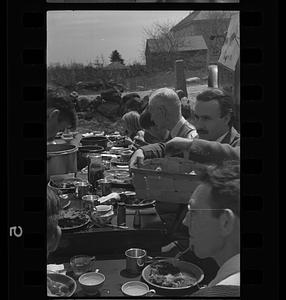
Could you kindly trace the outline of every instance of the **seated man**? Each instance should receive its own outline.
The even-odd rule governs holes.
[[[200,174],[201,183],[196,189],[192,195],[189,204],[188,212],[183,222],[188,227],[189,233],[189,244],[190,248],[199,259],[213,258],[220,267],[214,278],[208,284],[209,288],[219,285],[228,286],[240,286],[240,166],[238,161],[228,161],[219,167],[210,167]],[[191,261],[196,264],[200,265],[200,261],[194,261],[193,255]],[[205,273],[209,271],[205,268],[201,266]],[[187,255],[183,258],[187,260]]]
[[[71,99],[67,96],[58,95],[55,91],[48,91],[47,100],[47,141],[52,142],[58,132],[63,131],[66,129],[75,129],[77,122],[77,117],[75,109]],[[80,136],[78,139],[82,137]]]

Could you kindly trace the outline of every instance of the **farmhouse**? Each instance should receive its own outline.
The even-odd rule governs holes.
[[[185,67],[189,69],[194,69],[199,68],[206,67],[208,60],[208,49],[203,37],[201,36],[191,36],[183,38],[176,39],[176,41],[164,40],[148,39],[146,43],[145,55],[147,67],[154,69],[164,69],[173,68],[175,59],[183,59],[185,62]]]
[[[209,63],[217,63],[220,53],[221,48],[224,42],[225,36],[230,22],[231,16],[238,13],[237,11],[192,11],[187,17],[182,20],[171,29],[175,39],[183,39],[192,36],[202,36],[204,39],[206,44],[209,51]]]

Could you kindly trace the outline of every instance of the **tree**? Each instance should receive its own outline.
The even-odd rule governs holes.
[[[164,22],[166,23],[160,23],[156,22],[152,25],[143,29],[145,39],[144,43],[146,46],[146,40],[149,40],[149,44],[151,41],[153,50],[156,49],[155,51],[158,59],[161,61],[161,65],[168,68],[173,64],[174,58],[176,54],[178,45],[178,41],[175,37],[171,30],[171,28],[176,24],[169,21]],[[144,50],[144,57],[145,55],[145,48]]]
[[[123,64],[124,64],[124,60],[122,58],[120,54],[117,50],[116,50],[112,51],[112,52],[110,56],[110,61],[113,62],[119,62]]]

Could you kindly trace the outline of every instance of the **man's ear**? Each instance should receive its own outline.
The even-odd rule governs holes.
[[[235,223],[235,216],[232,210],[228,209],[225,209],[223,213],[221,214],[219,218],[220,220],[220,224],[221,232],[223,236],[227,236],[228,235],[233,231]]]
[[[57,120],[60,112],[58,109],[55,109],[51,110],[48,114],[48,119],[51,120]]]
[[[224,122],[226,125],[230,123],[229,122],[231,118],[231,114],[229,113],[223,117]]]

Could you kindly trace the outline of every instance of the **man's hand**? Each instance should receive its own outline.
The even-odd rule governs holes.
[[[167,156],[171,156],[186,152],[189,148],[191,145],[193,140],[192,139],[177,137],[174,138],[166,143],[165,154]]]
[[[139,150],[136,150],[133,154],[130,159],[129,167],[131,168],[135,167],[139,168],[139,167],[143,166],[144,162],[144,155],[142,150],[141,149],[137,149]]]

